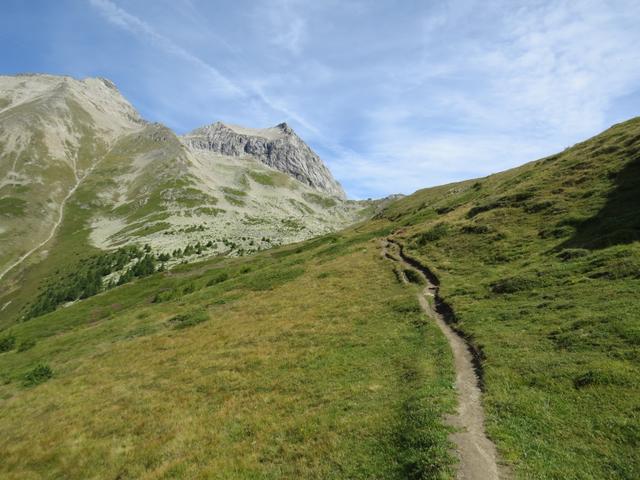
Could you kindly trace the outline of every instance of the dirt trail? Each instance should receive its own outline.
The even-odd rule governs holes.
[[[456,432],[451,435],[451,439],[455,444],[459,462],[457,480],[496,480],[508,476],[498,468],[496,447],[486,436],[484,428],[484,413],[481,403],[480,379],[474,367],[474,358],[467,344],[445,321],[442,315],[433,306],[438,294],[437,281],[431,272],[416,261],[405,256],[398,244],[388,241],[383,241],[382,255],[396,263],[398,267],[415,271],[426,281],[426,287],[418,295],[419,302],[426,314],[434,320],[447,339],[453,353],[456,373],[456,388],[458,396],[458,405],[457,414],[447,417],[447,423],[456,428]],[[403,282],[408,283],[406,276],[401,270],[398,275]],[[435,299],[430,304],[428,297]]]
[[[74,163],[73,168],[73,172],[75,179],[75,183],[63,199],[58,207],[57,218],[52,227],[47,237],[34,247],[20,257],[13,263],[0,272],[0,280],[12,270],[21,264],[35,252],[42,248],[53,238],[63,219],[64,215],[64,211],[67,201],[70,199],[81,184],[91,173],[106,156],[106,153],[102,158],[95,163],[82,177],[78,177],[78,172]]]

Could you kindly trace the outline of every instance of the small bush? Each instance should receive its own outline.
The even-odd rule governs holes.
[[[15,336],[11,335],[9,335],[5,337],[0,339],[0,353],[2,352],[6,352],[12,350],[15,346],[16,340]]]
[[[467,218],[472,218],[476,216],[481,213],[497,208],[500,206],[497,202],[491,202],[493,203],[489,203],[472,207],[466,214]]]
[[[163,289],[155,294],[150,303],[160,303],[171,300],[180,296],[180,291],[176,289]]]
[[[439,207],[435,209],[436,213],[439,215],[443,215],[452,211],[456,209],[455,208],[454,206],[446,206],[442,207]]]
[[[485,225],[471,224],[467,224],[469,225],[464,225],[461,229],[462,233],[473,234],[485,234],[490,232],[491,230],[489,226]]]
[[[525,212],[530,213],[536,213],[547,209],[553,206],[553,202],[551,201],[543,201],[535,203],[529,204],[524,207]]]
[[[53,377],[53,371],[48,365],[44,364],[39,364],[33,369],[25,374],[24,379],[24,385],[28,387],[35,386],[45,382],[49,379]]]
[[[491,283],[490,288],[493,293],[500,294],[516,293],[516,292],[528,290],[537,286],[538,282],[532,278],[520,277],[511,277],[509,278],[505,278]]]
[[[426,231],[415,236],[415,241],[419,246],[423,246],[430,242],[436,241],[448,235],[449,233],[449,226],[444,223],[440,223]]]
[[[176,329],[181,329],[189,327],[194,326],[205,321],[209,320],[209,316],[207,312],[203,309],[199,309],[183,314],[177,315],[170,319],[169,323],[173,324]]]

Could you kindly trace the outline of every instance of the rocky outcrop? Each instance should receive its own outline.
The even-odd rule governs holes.
[[[192,148],[210,150],[224,155],[235,156],[250,156],[275,169],[290,175],[300,181],[320,191],[341,199],[346,199],[345,192],[322,161],[285,122],[271,128],[261,129],[251,129],[217,122],[211,125],[197,129],[183,137],[184,142]]]

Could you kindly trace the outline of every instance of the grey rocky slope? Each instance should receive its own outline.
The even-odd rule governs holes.
[[[319,157],[295,133],[285,122],[271,128],[259,129],[253,129],[218,122],[195,130],[184,137],[185,142],[195,149],[208,150],[224,155],[239,156],[249,155],[267,165],[275,169],[288,174],[302,182],[320,191],[341,199],[346,199],[345,192]]]
[[[238,255],[340,229],[375,212],[375,204],[344,200],[344,192],[320,160],[286,124],[266,130],[252,130],[215,124],[181,138],[164,126],[144,121],[109,80],[91,78],[84,80],[48,75],[0,76],[0,308],[8,303],[7,296],[27,282],[37,264],[40,274],[60,267],[67,258],[132,244],[149,244],[156,253],[169,253],[198,243],[211,246],[179,261],[189,261],[212,255]]]

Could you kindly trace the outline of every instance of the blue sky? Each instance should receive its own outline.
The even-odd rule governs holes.
[[[218,120],[253,127],[267,127],[286,121],[321,155],[352,198],[376,197],[489,174],[559,151],[616,123],[640,114],[640,1],[601,1],[445,1],[275,0],[271,1],[141,0],[3,0],[0,9],[0,73],[39,72],[110,78],[146,119],[163,123],[181,133]]]

